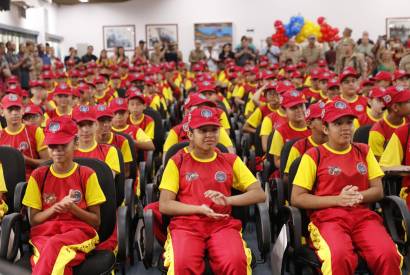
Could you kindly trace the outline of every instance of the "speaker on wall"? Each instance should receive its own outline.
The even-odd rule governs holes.
[[[10,0],[0,0],[0,11],[2,11],[6,10],[6,11],[10,10]]]

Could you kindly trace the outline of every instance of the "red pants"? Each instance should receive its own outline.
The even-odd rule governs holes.
[[[251,269],[250,264],[252,259],[250,250],[247,247],[241,236],[241,221],[230,218],[219,221],[202,221],[182,220],[171,221],[168,238],[165,245],[164,264],[168,269],[168,274],[175,274],[180,275],[191,274],[203,274],[205,267],[204,258],[206,254],[214,274],[235,275],[242,275],[251,274]]]
[[[87,253],[94,249],[99,240],[98,235],[94,229],[89,225],[80,221],[48,221],[43,224],[33,227],[30,232],[31,242],[34,248],[34,254],[31,259],[32,269],[33,274],[72,274],[72,267],[78,265],[84,260]]]
[[[339,275],[353,274],[358,264],[358,253],[366,262],[373,275],[395,275],[401,274],[402,257],[384,227],[382,221],[381,217],[374,212],[366,208],[332,208],[322,210],[316,211],[311,215],[311,222],[309,226],[310,235],[312,244],[315,249],[317,254],[322,261],[321,272],[326,275],[330,274]]]

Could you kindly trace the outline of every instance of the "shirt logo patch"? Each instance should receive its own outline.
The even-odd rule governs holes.
[[[390,95],[387,95],[383,96],[383,98],[384,102],[385,100],[385,103],[390,103],[392,99]]]
[[[363,175],[367,174],[367,169],[366,165],[362,162],[359,162],[356,166],[358,172]]]
[[[363,105],[356,105],[355,108],[356,111],[361,112],[365,109],[364,108]]]
[[[44,193],[43,196],[43,200],[45,204],[51,205],[55,203],[56,201],[56,195],[53,193]]]
[[[29,147],[28,143],[25,141],[24,141],[20,143],[18,147],[18,150],[21,151],[27,150]]]
[[[226,173],[222,171],[219,171],[215,173],[215,179],[217,182],[221,182],[221,183],[226,181],[227,177]]]
[[[190,182],[195,180],[199,178],[199,176],[197,172],[187,172],[186,176],[185,177],[186,181]]]
[[[330,166],[329,165],[328,170],[329,175],[336,176],[340,174],[341,172],[341,168],[337,166]]]
[[[334,104],[335,108],[342,110],[347,108],[347,104],[344,102],[340,101],[336,101]]]
[[[82,192],[79,190],[75,190],[71,189],[70,192],[70,198],[72,198],[74,203],[78,204],[81,201],[82,197]]]
[[[51,122],[49,126],[49,130],[51,133],[55,133],[59,131],[61,126],[60,127],[60,123],[56,122]]]
[[[14,102],[18,100],[18,96],[14,94],[9,94],[8,97],[9,101],[10,101]]]
[[[97,108],[97,110],[101,112],[106,110],[108,108],[104,105],[98,105]]]

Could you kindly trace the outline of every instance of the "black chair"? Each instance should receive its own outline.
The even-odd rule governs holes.
[[[286,271],[292,274],[305,274],[306,270],[310,274],[317,274],[321,266],[321,262],[314,251],[308,244],[302,244],[302,237],[309,238],[308,226],[309,220],[308,216],[305,210],[299,209],[289,205],[285,205],[282,209],[282,217],[290,236],[282,265]],[[393,240],[404,257],[403,274],[407,274],[409,270],[409,254],[410,242],[407,238],[410,231],[410,215],[406,205],[403,200],[396,196],[385,196],[379,203],[381,207],[381,214],[383,217],[385,226]],[[288,201],[290,201],[293,180],[296,174],[301,158],[297,158],[291,165],[289,173]],[[370,274],[366,262],[359,256],[358,266],[354,274]]]
[[[165,139],[165,132],[163,128],[162,119],[161,114],[153,109],[148,107],[144,110],[144,114],[149,116],[153,119],[155,124],[154,129],[154,137],[153,142],[155,146],[155,151],[160,152],[162,152]]]
[[[366,126],[362,126],[357,129],[356,130],[353,137],[353,142],[368,144],[370,128],[371,130],[372,126],[373,125],[364,125]]]
[[[20,182],[25,182],[26,180],[25,161],[23,156],[20,151],[12,147],[0,146],[0,161],[3,167],[3,173],[7,189],[6,198],[6,202],[9,209],[9,213],[18,212],[21,210],[15,208],[14,198],[14,194],[15,190]]]
[[[101,224],[98,233],[100,242],[105,241],[113,232],[116,221],[116,198],[114,182],[111,169],[103,162],[95,159],[81,158],[75,158],[74,161],[84,166],[90,167],[95,171],[102,190],[107,199],[104,203],[100,205],[100,210]],[[108,274],[114,267],[116,263],[116,258],[113,252],[104,250],[99,251],[93,250],[82,264],[73,268],[74,274]],[[2,223],[6,222],[6,226],[2,227],[2,243],[8,243],[12,229],[22,223],[26,223],[29,221],[22,214],[14,213],[18,215],[6,215]],[[27,269],[31,269],[30,263],[31,249],[26,241],[25,243],[17,233],[14,241],[15,245],[20,248],[21,258],[15,263]],[[27,183],[23,182],[18,185],[22,185],[17,189],[22,193],[15,193],[15,200],[21,210],[22,207],[21,203],[24,196]],[[16,251],[8,260],[13,261],[17,255]],[[119,235],[119,242],[123,242],[122,238],[127,237]],[[123,253],[121,250],[119,253]]]

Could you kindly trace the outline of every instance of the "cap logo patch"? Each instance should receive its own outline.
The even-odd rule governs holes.
[[[17,95],[13,94],[9,94],[8,97],[9,101],[10,101],[14,102],[18,100],[18,99]]]
[[[104,111],[108,108],[104,105],[98,105],[97,107],[97,111]]]
[[[319,101],[319,106],[322,110],[325,106],[325,103],[323,101]]]
[[[207,99],[205,95],[201,93],[202,94],[197,95],[199,96],[199,98],[203,99]]]
[[[310,113],[310,109],[307,109],[305,113],[305,117],[309,117],[311,112]]]
[[[342,110],[346,109],[347,108],[347,104],[344,102],[340,101],[336,101],[334,105],[335,107],[336,108]]]
[[[89,112],[89,107],[86,105],[82,105],[79,107],[79,111],[84,113]]]
[[[384,98],[383,99],[385,103],[390,103],[392,99],[390,95],[386,95],[382,97]]]
[[[25,112],[28,113],[26,112],[31,112],[31,107],[29,106],[25,108]]]
[[[215,173],[215,179],[217,182],[221,182],[221,183],[226,181],[227,177],[226,173],[222,171],[219,171]]]
[[[401,85],[397,85],[399,86],[396,86],[396,90],[399,92],[401,92],[405,90],[405,87]]]
[[[68,88],[66,84],[65,83],[61,83],[63,84],[60,84],[60,88],[63,89],[67,89]]]
[[[299,92],[295,90],[294,90],[289,94],[293,97],[298,97],[299,96]]]
[[[121,98],[117,98],[116,101],[116,103],[120,105],[124,104],[124,100]]]
[[[291,83],[289,81],[285,81],[282,83],[286,86],[291,86]]]
[[[59,131],[61,127],[60,124],[61,123],[55,122],[51,122],[49,126],[49,130],[51,133],[55,133]]]
[[[210,84],[210,82],[206,81],[204,81],[203,84],[205,86],[209,86]]]
[[[201,109],[201,117],[205,118],[207,119],[212,117],[213,113],[211,110],[207,109],[203,109],[202,111]]]

